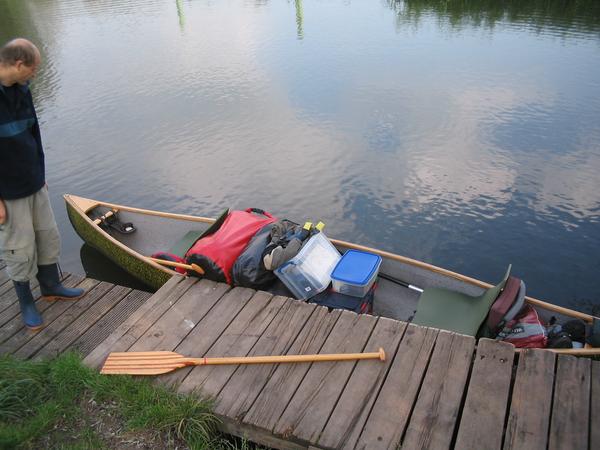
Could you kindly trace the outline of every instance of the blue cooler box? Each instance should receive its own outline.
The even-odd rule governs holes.
[[[364,297],[369,291],[376,279],[382,260],[381,256],[374,254],[357,250],[348,250],[339,261],[331,274],[332,284],[332,289],[336,292],[357,297]]]

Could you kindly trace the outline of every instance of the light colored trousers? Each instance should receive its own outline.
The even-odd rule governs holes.
[[[7,215],[5,223],[0,226],[0,259],[5,261],[8,274],[13,281],[31,281],[35,279],[38,265],[47,265],[59,262],[60,250],[60,238],[57,226],[48,195],[48,190],[46,186],[34,194],[24,198],[12,200],[4,200]]]

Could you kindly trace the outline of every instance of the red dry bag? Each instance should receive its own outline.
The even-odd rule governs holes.
[[[246,247],[254,235],[264,226],[278,220],[270,214],[262,210],[254,208],[249,208],[244,211],[231,211],[227,216],[220,227],[213,233],[203,237],[194,244],[186,254],[186,261],[190,264],[196,264],[204,269],[206,278],[216,281],[225,282],[232,284],[231,270],[235,261]]]
[[[514,319],[506,323],[503,329],[495,339],[511,343],[518,348],[545,348],[547,343],[547,332],[538,315],[536,310],[532,306],[527,304]]]

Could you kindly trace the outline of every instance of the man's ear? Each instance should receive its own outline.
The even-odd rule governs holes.
[[[15,64],[15,68],[17,69],[21,69],[22,67],[26,67],[25,63],[21,60],[17,60]]]

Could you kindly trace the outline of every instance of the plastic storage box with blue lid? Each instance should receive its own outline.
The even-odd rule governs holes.
[[[381,256],[375,254],[357,250],[348,250],[339,261],[331,274],[332,284],[332,289],[336,292],[357,297],[364,297],[372,286],[377,276],[382,259]]]
[[[283,264],[273,272],[284,283],[297,299],[305,300],[312,297],[326,289],[329,285],[331,281],[331,272],[341,257],[338,251],[321,231],[309,238],[304,244],[296,256]]]

